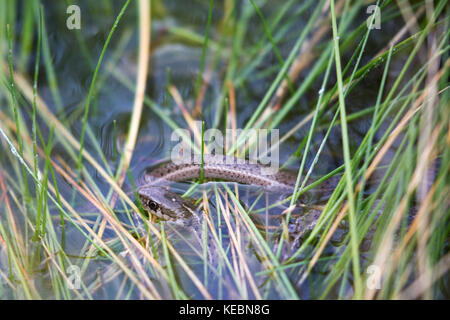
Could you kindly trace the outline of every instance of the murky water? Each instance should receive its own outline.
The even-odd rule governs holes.
[[[112,24],[120,9],[122,1],[102,2],[101,6],[85,0],[79,2],[82,12],[82,28],[77,35],[65,27],[65,6],[64,2],[43,1],[47,31],[49,36],[49,49],[59,90],[58,97],[53,94],[43,62],[39,80],[39,93],[58,117],[68,126],[75,137],[80,137],[83,114],[95,65]],[[152,42],[149,73],[146,92],[158,110],[181,128],[187,128],[185,119],[168,90],[168,82],[177,89],[189,111],[195,108],[195,87],[202,54],[202,45],[175,33],[181,30],[205,33],[208,11],[208,1],[164,1],[164,11],[155,11],[152,22]],[[137,59],[137,22],[136,9],[133,4],[127,11],[112,39],[100,70],[99,85],[92,102],[88,123],[92,132],[86,136],[85,149],[101,163],[98,147],[104,155],[104,159],[114,173],[119,163],[133,107],[134,89],[127,87],[126,83],[135,84]],[[205,76],[207,83],[202,110],[196,119],[204,120],[207,128],[212,127],[217,118],[222,119],[223,106],[227,103],[223,94],[232,47],[236,39],[228,35],[223,49],[216,49],[221,40],[223,3],[217,1],[212,17],[211,40],[215,44],[206,53]],[[174,130],[146,105],[141,122],[138,139],[131,163],[131,174],[137,182],[146,169],[169,157],[174,143],[169,140]],[[193,237],[190,231],[166,222],[165,227],[168,235],[194,272],[204,281],[214,298],[239,298],[242,294],[235,286],[231,275],[223,265],[219,274],[214,270],[206,269],[195,251],[200,248],[191,246]],[[237,128],[243,128],[254,112],[276,75],[278,60],[270,49],[255,69],[250,72],[236,88],[236,100]],[[139,290],[123,280],[123,275],[115,275],[116,267],[93,251],[82,279],[92,288],[93,298],[140,298]],[[303,269],[302,259],[310,254],[313,246],[294,260],[300,265],[289,269],[287,273],[301,298],[317,298],[321,292],[321,284],[345,246],[343,240],[347,230],[345,223],[334,235],[309,279],[300,285],[296,285]],[[382,68],[372,69],[357,90],[352,92],[346,100],[349,114],[375,104]],[[313,110],[321,85],[321,78],[315,81],[278,127],[281,137]],[[315,176],[326,173],[343,164],[340,128],[336,126],[326,144],[314,171]],[[256,214],[251,217],[275,253],[281,230],[280,215],[284,208],[277,208]],[[254,245],[245,234],[245,226],[235,223],[234,227],[242,238],[240,244],[250,272],[254,274],[258,287],[264,287],[267,277]],[[258,17],[253,14],[242,43],[243,48],[238,57],[235,78],[251,62],[246,55],[266,35]],[[267,194],[261,197],[258,188],[241,186],[239,195],[242,203],[256,211],[279,199],[281,194]],[[217,217],[217,198],[210,187],[208,193],[212,221],[217,228],[228,256],[232,260],[236,258],[229,246],[230,238],[224,217]],[[312,8],[297,16],[278,48],[282,56],[286,59]],[[85,249],[83,237],[75,227],[67,223],[64,231],[66,253],[76,255]],[[280,146],[280,163],[285,163],[301,143],[310,126],[306,125]],[[349,123],[351,148],[357,147],[370,124],[368,116]],[[201,294],[188,278],[180,266],[176,264],[179,283],[191,298],[202,298]],[[332,298],[352,295],[350,274],[344,284],[338,283],[327,296]],[[315,134],[306,165],[308,169],[326,131]],[[87,164],[94,182],[105,195],[109,190],[107,182]],[[70,167],[76,165],[62,146],[56,145],[51,155],[65,159]],[[389,34],[379,34],[374,38],[369,38],[368,50],[379,51],[382,36],[388,38]],[[58,178],[60,192],[70,199],[73,189],[66,180]],[[280,298],[280,291],[272,285],[264,289],[265,298]],[[74,195],[74,201],[81,212],[89,211],[82,196]],[[264,8],[264,13],[269,17],[283,2],[273,2]],[[44,272],[38,275],[43,292],[49,284],[48,275]],[[189,183],[176,183],[175,190],[181,194],[189,190]],[[83,214],[94,224],[100,221],[99,213],[92,209],[91,215]],[[122,206],[118,205],[116,215],[125,222],[129,222]],[[293,85],[298,87],[304,80],[311,69],[307,68]],[[161,281],[158,290],[172,297],[169,289]],[[30,57],[26,70],[33,75],[34,57]],[[105,237],[114,243],[114,232],[106,228]],[[298,169],[301,159],[297,158],[289,165],[289,169]],[[280,254],[288,255],[297,249],[296,244]],[[132,181],[126,179],[124,189],[131,190]],[[158,285],[159,281],[153,273],[148,276]],[[330,120],[334,115],[328,111],[323,118]],[[333,71],[329,80],[330,86],[335,82]],[[237,8],[238,15],[245,11],[242,5]],[[224,129],[224,121],[220,119],[219,128]],[[293,14],[299,8],[299,4],[292,7]],[[246,297],[255,298],[250,289]],[[60,214],[53,208],[56,220]],[[366,255],[362,246],[362,259]]]

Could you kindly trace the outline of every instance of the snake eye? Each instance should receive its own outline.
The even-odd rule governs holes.
[[[158,209],[158,205],[157,203],[153,201],[149,201],[148,203],[148,207],[152,210],[156,211]]]

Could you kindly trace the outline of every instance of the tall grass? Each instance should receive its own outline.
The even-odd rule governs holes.
[[[448,298],[449,239],[450,123],[448,82],[449,70],[449,12],[445,1],[400,2],[382,1],[380,30],[367,28],[366,3],[343,1],[286,1],[277,5],[269,1],[224,1],[222,5],[210,0],[203,3],[205,26],[199,29],[187,25],[169,24],[164,30],[171,41],[198,47],[201,53],[192,92],[180,91],[168,69],[165,106],[146,92],[148,63],[159,42],[149,43],[154,21],[163,21],[170,16],[161,1],[124,2],[119,8],[111,8],[107,1],[96,4],[110,14],[99,51],[91,48],[83,28],[73,33],[89,75],[89,89],[70,115],[65,112],[67,93],[61,90],[62,75],[53,54],[52,30],[66,22],[52,22],[47,14],[55,10],[65,11],[65,4],[0,2],[0,288],[1,299],[94,299],[99,297],[160,299],[267,298],[294,299],[300,298],[379,299],[417,298],[428,299]],[[262,191],[244,206],[242,187],[228,184],[204,184],[203,177],[183,191],[202,209],[203,247],[198,247],[193,232],[166,222],[146,218],[135,198],[139,172],[133,172],[138,135],[148,112],[168,129],[187,128],[194,135],[193,148],[202,154],[210,152],[203,139],[206,128],[235,131],[241,125],[244,130],[226,145],[227,154],[245,156],[248,141],[255,141],[255,129],[281,128],[280,149],[288,151],[286,166],[295,167],[298,174],[294,194],[277,202]],[[114,147],[113,162],[105,152],[97,135],[93,109],[105,95],[112,80],[135,96],[124,140]],[[341,179],[327,200],[320,204],[321,214],[316,227],[298,243],[290,229],[298,213],[291,211],[298,199],[335,175]],[[222,80],[211,122],[204,115],[213,112],[205,97],[211,85],[208,81],[214,72]],[[117,69],[118,61],[131,50],[139,53],[135,76]],[[319,171],[333,141],[339,141],[338,166],[329,172]],[[260,81],[266,86],[250,113],[246,112],[245,96]],[[354,97],[364,92],[364,104],[355,106]],[[268,221],[288,205],[288,209],[272,224]],[[114,119],[114,143],[119,140],[118,123]],[[123,182],[127,176],[133,191],[124,191]],[[335,246],[336,238],[343,228],[347,230]],[[74,274],[80,274],[80,282],[74,287]],[[194,120],[203,120],[201,129],[196,127]],[[309,176],[315,176],[316,181],[308,186]],[[139,24],[132,20],[137,13]]]

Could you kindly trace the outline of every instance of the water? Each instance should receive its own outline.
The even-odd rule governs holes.
[[[65,27],[65,6],[64,2],[43,1],[50,54],[59,93],[52,89],[45,63],[41,61],[38,91],[42,98],[77,139],[81,136],[82,119],[95,65],[112,24],[120,9],[122,1],[105,2],[96,6],[91,2],[81,0],[82,27],[78,35]],[[203,35],[206,26],[209,1],[164,1],[164,10],[155,9],[152,19],[152,45],[146,93],[159,111],[181,128],[187,128],[186,121],[168,90],[168,82],[177,89],[189,111],[195,110],[196,84],[202,50],[201,44],[176,34],[176,30],[192,31]],[[120,161],[132,111],[134,94],[124,83],[128,81],[135,85],[138,43],[136,9],[133,3],[124,16],[112,39],[100,70],[99,85],[94,94],[88,119],[89,129],[86,137],[85,148],[98,162],[109,166],[114,173]],[[93,298],[142,298],[142,292],[126,280],[123,273],[95,250],[87,252],[84,236],[71,224],[66,222],[66,227],[57,229],[57,234],[65,239],[65,251],[79,264],[88,259],[82,278]],[[238,258],[245,259],[249,272],[254,275],[257,287],[263,287],[264,298],[283,298],[282,290],[273,285],[266,285],[268,279],[259,249],[246,232],[245,225],[233,216],[230,221],[217,216],[217,203],[226,203],[208,188],[208,200],[212,210],[210,214],[228,257],[233,263],[232,269],[242,275],[246,272],[235,264]],[[224,41],[224,49],[216,49],[221,40],[223,4],[219,3],[213,11],[211,30],[212,49],[206,51],[206,74],[207,84],[201,112],[196,118],[204,121],[209,129],[219,117],[219,129],[224,128],[221,110],[226,103],[224,93],[234,38],[229,35]],[[174,144],[170,139],[174,129],[146,105],[143,112],[136,146],[124,188],[128,192],[146,169],[169,157]],[[223,264],[219,272],[206,268],[198,256],[199,248],[192,245],[193,238],[187,229],[165,222],[166,233],[193,271],[207,287],[214,298],[256,297],[246,284],[245,292],[239,291],[234,275]],[[235,90],[237,122],[238,128],[243,128],[254,112],[276,75],[277,70],[267,71],[278,64],[275,54],[270,51]],[[301,298],[317,298],[320,294],[320,285],[345,247],[346,226],[341,226],[326,247],[323,260],[316,265],[309,280],[299,285],[298,281],[305,265],[300,263],[312,253],[312,243],[295,261],[298,265],[288,270],[287,274]],[[374,104],[383,68],[375,68],[346,100],[348,113],[356,112]],[[312,111],[319,94],[329,87],[322,88],[322,79],[317,79],[279,125],[280,137]],[[326,173],[343,164],[340,127],[336,125],[314,170],[315,176]],[[280,214],[285,208],[278,207],[250,217],[259,228],[275,255],[281,231]],[[250,62],[247,56],[253,45],[266,36],[259,19],[253,15],[242,43],[244,47],[237,58],[237,65],[230,77],[237,77]],[[60,192],[66,199],[72,199],[79,213],[92,225],[98,225],[102,218],[96,209],[86,205],[86,200],[74,191],[67,180],[57,177]],[[259,198],[261,189],[240,186],[240,199],[247,208],[260,209],[280,198],[281,194],[264,194]],[[309,128],[307,124],[280,146],[280,163],[285,163],[301,143]],[[352,149],[356,149],[370,124],[370,115],[348,123]],[[301,27],[310,12],[308,11],[297,18],[284,40],[279,41],[279,51],[286,58]],[[192,298],[202,298],[202,294],[191,281],[181,266],[171,257],[180,287]],[[107,225],[104,238],[116,245],[115,253],[124,255],[127,266],[133,269],[134,265],[129,255],[121,246],[114,231]],[[328,294],[330,298],[351,296],[351,274],[342,286],[339,282]],[[109,185],[98,172],[85,161],[94,183],[105,196],[109,191]],[[49,283],[49,274],[43,269],[35,278],[42,293],[48,292],[49,298],[54,298]],[[165,282],[152,272],[147,274],[163,297],[174,297]],[[76,163],[63,146],[56,144],[51,156],[65,160],[70,167],[75,167]],[[314,136],[306,164],[306,173],[323,138],[324,131]],[[237,235],[243,257],[229,247],[231,236],[226,226],[229,222]],[[116,213],[122,222],[130,223],[122,204],[118,203]],[[298,239],[290,248],[280,253],[288,258],[303,240]],[[177,183],[174,188],[181,194],[189,190],[190,183]],[[31,78],[34,68],[34,57],[31,56],[25,69]],[[300,85],[311,69],[307,68],[293,85],[295,89]],[[49,137],[44,120],[37,119],[44,136]],[[297,170],[301,159],[297,158],[288,166]],[[56,222],[60,214],[53,205],[51,211]],[[328,111],[323,117],[330,120],[334,113]],[[154,245],[158,254],[163,255],[160,245]],[[277,10],[281,2],[270,6],[272,10]],[[239,15],[243,14],[244,8],[238,7]],[[329,84],[335,83],[333,72]],[[343,55],[344,64],[350,56]],[[202,192],[196,191],[195,195],[202,196]],[[291,241],[295,240],[295,234],[291,234]]]

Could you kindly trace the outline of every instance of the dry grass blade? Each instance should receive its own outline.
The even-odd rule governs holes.
[[[124,180],[126,172],[130,163],[136,143],[143,107],[147,76],[148,78],[148,72],[150,49],[151,21],[150,6],[150,2],[146,0],[139,0],[139,10],[140,14],[139,25],[139,33],[140,37],[139,44],[139,59],[137,69],[137,82],[132,114],[127,141],[126,141],[124,149],[124,156],[118,170],[118,186],[121,186]],[[113,200],[111,206],[114,207]]]

